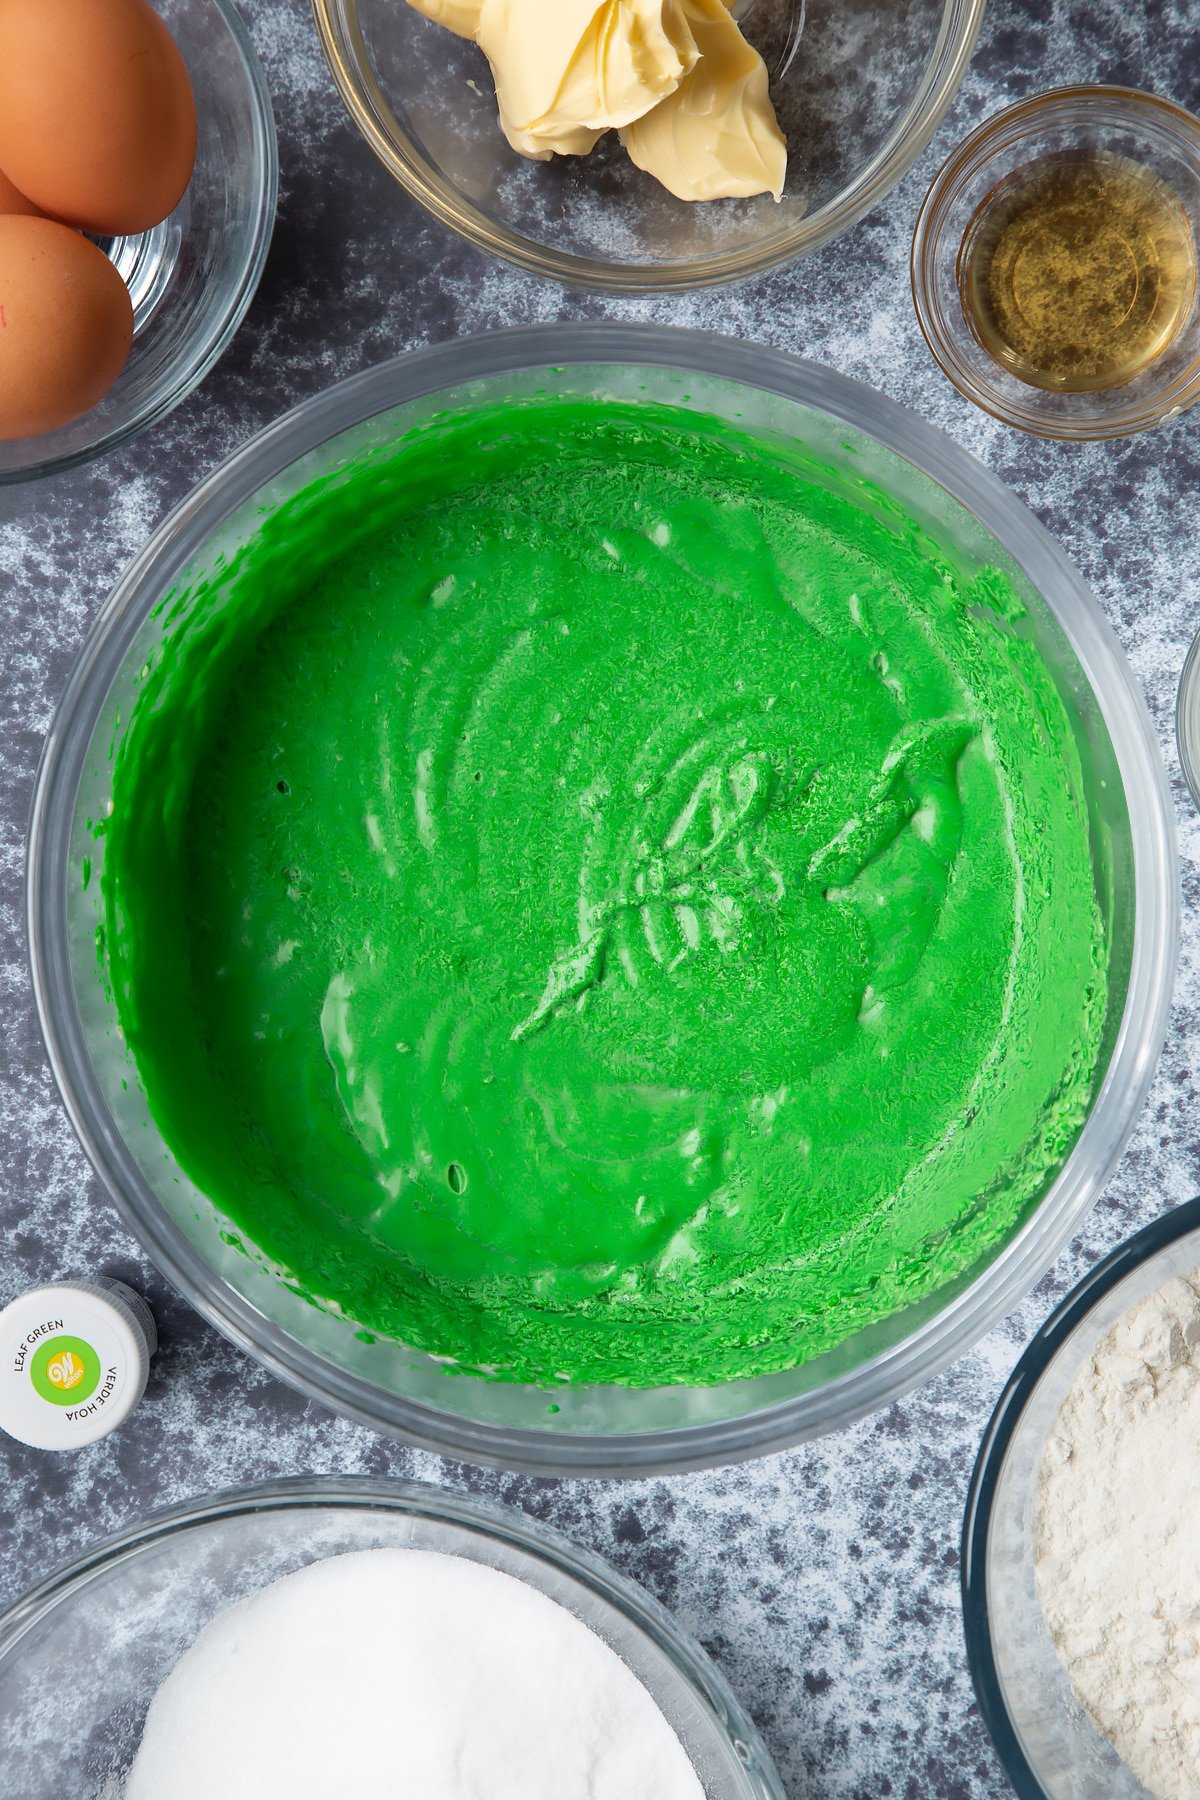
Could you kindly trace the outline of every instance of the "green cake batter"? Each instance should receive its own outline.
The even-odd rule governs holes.
[[[191,1179],[296,1288],[365,1328],[505,1380],[700,1384],[793,1366],[944,1284],[1001,1244],[1060,1164],[1089,1108],[1106,1008],[1106,962],[1074,736],[1014,591],[995,573],[972,582],[893,504],[785,447],[658,405],[548,399],[445,417],[281,507],[205,594],[187,631],[167,626],[117,756],[103,867],[107,968],[127,1042],[158,1127]]]

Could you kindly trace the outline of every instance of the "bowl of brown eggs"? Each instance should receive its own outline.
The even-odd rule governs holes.
[[[277,200],[277,152],[270,103],[260,65],[240,18],[224,0],[0,0],[0,482],[46,474],[98,455],[167,414],[203,379],[230,341],[251,301],[265,261]]]

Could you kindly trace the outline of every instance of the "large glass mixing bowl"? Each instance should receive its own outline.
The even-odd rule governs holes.
[[[502,1466],[562,1473],[630,1473],[708,1465],[762,1453],[843,1424],[884,1404],[959,1355],[1034,1285],[1087,1213],[1120,1152],[1146,1093],[1164,1033],[1175,962],[1177,903],[1173,827],[1161,761],[1133,677],[1099,608],[1052,539],[1013,495],[948,439],[870,389],[817,366],[718,336],[630,325],[542,327],[440,346],[362,373],[303,405],[255,438],[180,505],[132,565],[102,610],[71,676],[47,742],[35,793],[29,849],[29,916],[34,990],[54,1072],[71,1119],[106,1189],[150,1255],[209,1321],[279,1375],[343,1413],[428,1448]],[[1090,815],[1097,897],[1108,926],[1110,1004],[1092,1108],[1081,1134],[1040,1198],[987,1262],[792,1371],[703,1387],[527,1387],[447,1372],[441,1363],[389,1341],[362,1342],[353,1323],[315,1308],[220,1233],[228,1225],[179,1167],[149,1116],[96,961],[104,841],[89,828],[109,807],[113,748],[119,743],[141,672],[165,630],[160,602],[171,593],[186,620],[189,591],[257,532],[265,510],[440,411],[537,392],[602,394],[667,402],[800,442],[855,483],[863,503],[894,522],[910,514],[966,568],[1000,567],[1017,586],[1077,737]]]
[[[980,28],[986,0],[736,0],[732,10],[769,68],[773,101],[790,149],[784,196],[696,204],[680,201],[632,164],[611,132],[590,155],[533,163],[511,151],[500,130],[489,67],[479,48],[422,16],[402,0],[312,0],[328,64],[353,120],[392,176],[435,217],[483,249],[531,272],[581,288],[628,292],[689,289],[741,279],[797,257],[846,230],[888,194],[928,144],[962,80]]]

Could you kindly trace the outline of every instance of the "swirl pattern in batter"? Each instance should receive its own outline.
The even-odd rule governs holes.
[[[897,507],[797,452],[670,407],[552,399],[446,417],[279,508],[149,669],[118,758],[104,860],[108,968],[129,1047],[157,1123],[186,1171],[291,1281],[363,1326],[505,1380],[625,1384],[706,1383],[793,1366],[953,1279],[999,1246],[1043,1190],[1087,1115],[1105,1015],[1107,961],[1074,736],[1015,593],[997,573],[971,581]]]

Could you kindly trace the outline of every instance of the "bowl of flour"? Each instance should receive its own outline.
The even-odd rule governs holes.
[[[1195,1528],[1200,1479],[1200,1198],[1155,1221],[1098,1264],[1041,1328],[1016,1367],[985,1435],[968,1500],[963,1539],[963,1599],[968,1656],[981,1710],[1005,1770],[1021,1800],[1194,1800],[1200,1793],[1200,1533]]]
[[[521,1514],[419,1484],[325,1479],[270,1483],[190,1503],[105,1541],[19,1602],[0,1622],[0,1761],[7,1790],[30,1800],[208,1800],[325,1800],[334,1791],[397,1800],[620,1800],[639,1792],[664,1800],[782,1800],[782,1789],[753,1727],[705,1654],[659,1606],[593,1556]]]

